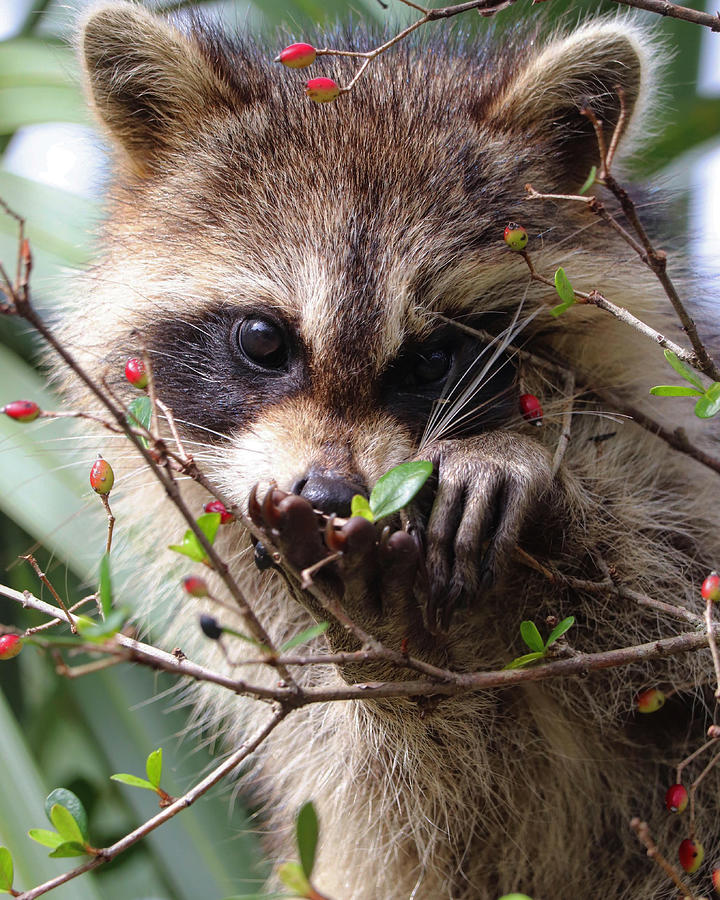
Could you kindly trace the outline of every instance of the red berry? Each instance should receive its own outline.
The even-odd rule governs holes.
[[[717,572],[713,571],[704,579],[701,589],[702,598],[707,601],[718,602],[720,599],[720,576]]]
[[[141,358],[131,358],[127,360],[124,371],[126,379],[134,386],[139,389],[144,389],[148,383],[148,378],[144,362]]]
[[[523,416],[527,421],[530,421],[539,426],[542,424],[543,411],[540,402],[536,396],[532,394],[522,394],[519,398],[520,409]]]
[[[13,658],[19,654],[23,645],[23,641],[19,636],[12,634],[0,635],[0,660],[8,660]]]
[[[687,873],[692,874],[696,872],[700,867],[704,858],[704,849],[702,845],[699,841],[689,839],[685,839],[680,843],[678,854],[680,864]]]
[[[21,422],[30,422],[36,419],[40,414],[40,409],[36,403],[32,401],[18,400],[7,404],[2,408],[2,412],[14,420]]]
[[[188,576],[183,579],[183,586],[186,592],[190,595],[197,598],[202,598],[208,596],[208,589],[206,581],[202,577],[193,575],[194,576]]]
[[[293,68],[302,68],[310,65],[316,60],[316,50],[312,45],[305,43],[294,43],[285,48],[276,58],[274,62],[279,62],[288,67]]]
[[[663,692],[656,688],[651,688],[638,694],[636,700],[638,711],[642,713],[652,713],[660,709],[664,704],[666,699]]]
[[[306,85],[306,94],[312,100],[319,103],[329,102],[335,100],[338,96],[340,92],[340,88],[335,81],[329,78],[319,77],[308,81]]]
[[[221,501],[217,500],[213,500],[204,504],[203,509],[206,513],[219,513],[221,517],[219,522],[222,524],[226,524],[234,519],[234,516],[227,509]]]
[[[688,804],[688,794],[686,788],[681,784],[673,784],[667,791],[665,797],[665,804],[667,809],[671,812],[678,814],[684,812]]]
[[[92,489],[97,493],[101,495],[106,495],[110,493],[114,483],[114,474],[112,468],[108,462],[101,457],[98,457],[91,469],[89,478]]]
[[[510,249],[516,251],[520,251],[524,249],[528,242],[528,233],[524,227],[516,223],[508,223],[504,231],[504,240]]]
[[[712,873],[712,882],[716,893],[720,895],[720,868],[715,867]]]

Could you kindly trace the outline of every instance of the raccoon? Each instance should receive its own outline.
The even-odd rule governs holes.
[[[351,496],[367,492],[394,465],[416,458],[432,460],[434,476],[388,537],[356,517],[332,533],[343,558],[317,571],[316,581],[360,626],[387,646],[460,673],[499,668],[521,653],[520,621],[575,616],[565,652],[606,650],[669,636],[687,627],[619,592],[584,590],[578,583],[604,580],[701,613],[699,583],[720,555],[720,523],[709,471],[612,409],[627,403],[677,424],[683,401],[649,401],[648,387],[665,379],[663,354],[645,337],[593,307],[578,305],[558,319],[548,315],[554,290],[529,279],[527,265],[501,239],[509,220],[525,224],[536,271],[550,273],[562,264],[576,288],[600,290],[671,337],[683,338],[653,277],[619,237],[575,202],[527,200],[526,182],[545,192],[575,194],[598,159],[597,135],[581,107],[594,109],[607,142],[619,126],[618,174],[652,126],[661,44],[634,18],[591,19],[569,31],[517,28],[501,36],[472,39],[442,31],[377,58],[352,92],[325,106],[303,102],[298,73],[272,65],[273,51],[196,19],[175,25],[131,3],[94,8],[82,26],[79,44],[90,102],[112,146],[115,164],[97,265],[80,279],[60,332],[84,366],[129,400],[131,389],[117,377],[126,358],[147,347],[159,396],[173,410],[186,446],[221,491],[246,510],[255,485],[260,499],[249,508],[289,566],[302,569],[327,555],[317,515],[348,517]],[[656,840],[670,849],[684,837],[681,824],[652,812],[675,764],[700,742],[711,717],[703,694],[712,670],[706,651],[596,673],[419,701],[410,697],[309,705],[290,715],[259,749],[244,783],[264,810],[267,849],[278,860],[292,855],[292,819],[303,801],[314,800],[322,827],[315,884],[333,900],[492,900],[511,890],[545,898],[675,896],[675,889],[643,854],[627,824],[633,814],[650,815]],[[167,616],[166,641],[223,670],[229,665],[197,630],[196,611],[179,604],[165,537],[184,528],[157,488],[139,484],[127,462],[126,505],[147,512],[154,559],[144,591]],[[257,571],[250,535],[239,525],[223,530],[219,546],[277,644],[328,614],[282,570]],[[203,687],[201,718],[217,722],[228,745],[238,744],[260,714],[254,703]],[[370,665],[297,667],[300,685],[327,686],[419,677],[377,661]],[[636,691],[656,683],[680,689],[651,722],[633,714]],[[713,788],[698,796],[698,834],[709,848],[719,838]],[[352,651],[362,644],[333,622],[317,647]],[[378,38],[357,29],[326,38],[345,49],[369,50]],[[521,393],[539,396],[546,411],[540,429],[518,413]],[[322,71],[346,84],[354,71],[354,60],[332,58]],[[527,564],[527,554],[580,581],[554,582]],[[67,376],[61,376],[73,401],[93,404]],[[186,496],[199,507],[207,495],[189,482]]]

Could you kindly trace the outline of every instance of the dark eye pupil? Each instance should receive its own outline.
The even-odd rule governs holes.
[[[418,356],[417,362],[415,366],[414,373],[418,381],[427,383],[431,383],[439,380],[448,373],[451,365],[451,357],[449,351],[438,349],[425,352]]]
[[[238,342],[241,350],[248,359],[266,368],[279,368],[285,364],[287,357],[287,350],[284,333],[280,327],[275,324],[264,319],[247,319],[240,327],[238,334]]]

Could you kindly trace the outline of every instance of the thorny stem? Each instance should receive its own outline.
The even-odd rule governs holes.
[[[696,900],[696,896],[693,892],[682,880],[675,868],[660,853],[651,836],[649,830],[648,824],[636,817],[630,821],[630,826],[637,836],[640,841],[646,848],[648,857],[654,861],[673,882],[682,893],[684,898],[689,898],[689,900]]]
[[[18,895],[19,900],[32,900],[69,881],[110,861],[183,810],[190,806],[220,781],[235,770],[247,757],[255,751],[288,714],[288,709],[280,708],[256,733],[252,738],[245,742],[224,761],[186,793],[143,824],[110,846],[99,850],[92,860]]]

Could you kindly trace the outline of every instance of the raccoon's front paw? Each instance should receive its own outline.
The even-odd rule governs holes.
[[[467,603],[497,582],[507,570],[520,537],[546,516],[543,527],[551,529],[551,514],[558,506],[558,483],[552,472],[550,455],[532,439],[509,433],[492,432],[474,438],[441,441],[424,449],[420,455],[434,463],[435,492],[431,502],[415,504],[410,524],[424,537],[429,585],[428,626],[447,628],[454,609]]]
[[[303,497],[274,488],[269,491],[261,503],[251,496],[250,511],[253,519],[268,535],[286,561],[298,574],[335,554],[335,560],[317,568],[312,575],[313,581],[326,592],[341,600],[350,617],[367,631],[382,639],[412,637],[416,646],[419,635],[424,633],[422,613],[413,591],[419,563],[418,545],[412,536],[401,530],[382,537],[377,527],[364,518],[354,517],[335,524],[320,513]],[[331,629],[327,636],[336,649],[348,649],[348,637],[345,629]],[[328,618],[306,593],[300,599],[316,617]]]

